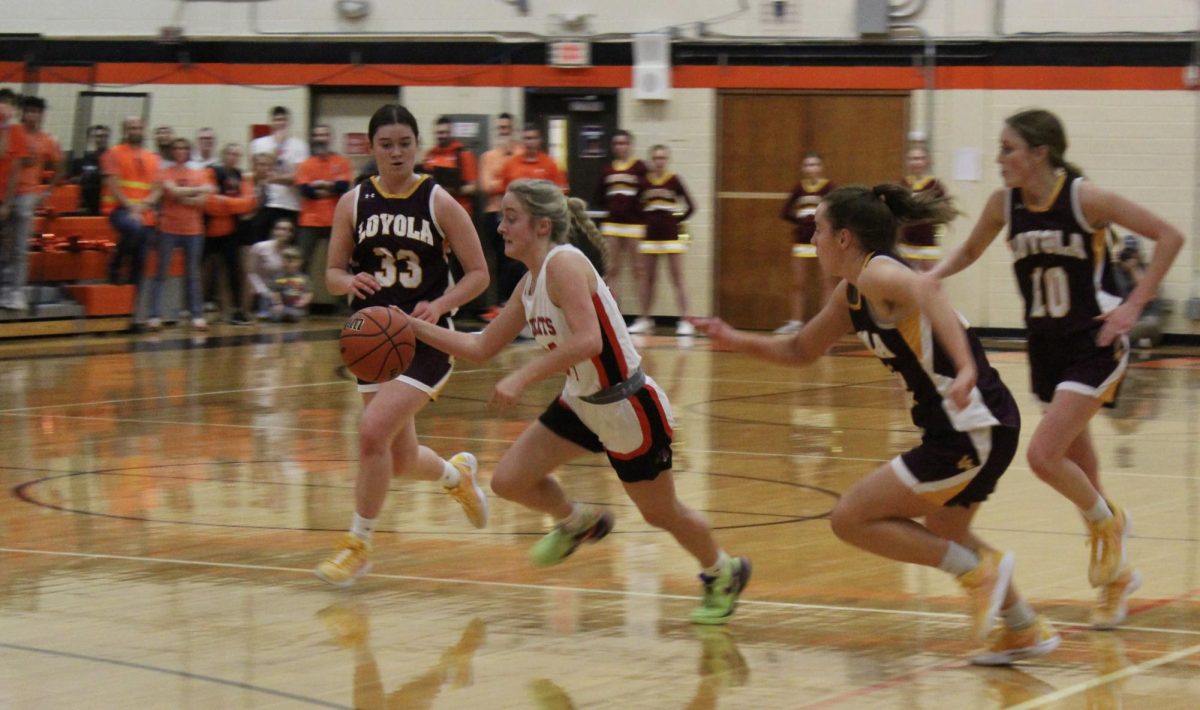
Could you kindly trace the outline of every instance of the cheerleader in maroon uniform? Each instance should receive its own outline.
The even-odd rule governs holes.
[[[933,267],[942,254],[937,240],[944,231],[944,225],[932,222],[922,222],[904,226],[901,231],[897,252],[918,271],[927,271]],[[906,155],[906,163],[907,173],[901,183],[914,194],[929,193],[936,198],[948,195],[944,186],[935,176],[928,174],[929,162],[928,150],[918,145],[910,148]]]
[[[640,189],[646,173],[646,165],[639,159],[630,157],[632,137],[628,131],[618,130],[613,134],[612,144],[613,161],[604,167],[598,187],[595,203],[608,214],[601,223],[601,233],[604,237],[610,257],[609,271],[604,276],[608,283],[614,286],[626,256],[632,261],[635,282],[641,283],[642,264],[636,247],[645,232],[641,211]]]
[[[814,269],[816,251],[811,241],[815,230],[815,215],[817,206],[835,187],[824,175],[824,160],[817,152],[810,152],[805,155],[802,165],[802,180],[795,188],[785,204],[781,217],[795,225],[792,253],[793,282],[790,296],[791,304],[791,319],[775,331],[779,334],[797,333],[804,323],[805,301],[805,284],[808,278],[807,274]],[[830,278],[818,273],[818,278],[822,278],[822,295],[820,307],[826,302],[836,282]]]
[[[631,333],[644,333],[653,330],[654,322],[650,316],[656,283],[659,256],[666,256],[676,293],[679,313],[676,335],[692,335],[695,329],[686,318],[689,312],[686,291],[682,276],[682,256],[688,249],[687,233],[681,234],[680,226],[694,211],[694,204],[680,177],[667,169],[670,155],[667,147],[660,144],[652,147],[650,152],[651,172],[646,175],[641,190],[642,210],[646,233],[638,248],[644,260],[640,294],[643,315],[630,328]]]

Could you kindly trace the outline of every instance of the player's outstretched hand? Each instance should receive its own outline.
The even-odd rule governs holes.
[[[719,345],[730,346],[738,331],[718,317],[691,317],[687,320],[704,335]]]

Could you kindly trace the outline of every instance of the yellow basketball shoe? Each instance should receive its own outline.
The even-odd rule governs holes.
[[[1126,563],[1126,544],[1132,528],[1131,517],[1126,510],[1109,501],[1108,504],[1112,512],[1112,518],[1099,523],[1088,522],[1090,548],[1089,569],[1089,582],[1094,587],[1100,587],[1115,581]]]
[[[969,663],[986,666],[1008,665],[1020,660],[1043,656],[1055,650],[1061,642],[1061,637],[1041,615],[1036,615],[1031,623],[1018,629],[1003,627],[994,630],[990,638],[988,650],[972,657]]]
[[[983,641],[991,630],[1011,579],[1015,560],[1012,553],[1003,553],[990,548],[982,548],[977,553],[980,559],[978,565],[970,571],[958,576],[957,580],[968,596],[971,625],[970,635],[974,640]]]
[[[448,495],[455,499],[463,508],[468,519],[475,528],[485,528],[488,522],[489,510],[489,503],[486,495],[483,490],[478,484],[476,478],[478,467],[477,459],[473,454],[466,452],[461,452],[451,457],[448,461],[461,473],[458,485],[445,489]]]
[[[348,533],[342,539],[333,554],[314,569],[314,574],[324,581],[337,587],[347,587],[353,585],[358,578],[368,573],[373,565],[369,558],[372,547],[370,543]]]
[[[1110,630],[1116,628],[1127,618],[1128,612],[1127,603],[1128,599],[1141,585],[1143,581],[1142,574],[1137,570],[1126,566],[1114,581],[1100,588],[1098,604],[1092,611],[1090,617],[1090,624],[1092,629],[1101,630]]]

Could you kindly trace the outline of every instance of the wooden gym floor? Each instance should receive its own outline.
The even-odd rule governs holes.
[[[645,368],[669,391],[677,420],[676,475],[681,497],[710,517],[726,550],[753,557],[755,574],[734,620],[725,628],[696,628],[686,618],[698,595],[695,565],[669,538],[643,524],[599,455],[562,470],[565,485],[582,499],[611,505],[619,515],[615,534],[554,569],[533,569],[525,554],[548,521],[495,498],[491,528],[476,532],[435,485],[396,481],[381,521],[374,572],[349,591],[327,588],[309,573],[349,523],[360,399],[338,367],[335,319],[295,327],[217,328],[205,337],[178,330],[154,336],[24,340],[0,345],[0,562],[0,708],[220,708],[323,707],[462,708],[1192,708],[1200,706],[1200,377],[1200,358],[1161,350],[1137,360],[1116,410],[1099,415],[1092,428],[1110,494],[1132,510],[1137,528],[1130,554],[1147,578],[1123,630],[1104,633],[1083,627],[1094,596],[1087,584],[1084,528],[1070,506],[1029,472],[1022,452],[977,520],[982,537],[1017,554],[1017,583],[1064,635],[1058,652],[1012,668],[971,668],[959,591],[943,572],[879,560],[835,540],[826,519],[840,491],[915,441],[904,393],[881,366],[849,339],[815,367],[792,371],[712,350],[704,339],[642,338]],[[507,446],[561,385],[543,382],[511,416],[497,417],[484,406],[495,380],[535,351],[523,343],[484,367],[462,363],[444,394],[417,422],[424,442],[445,455],[467,448],[479,456],[485,478]],[[1024,353],[1009,346],[992,355],[1023,409],[1026,442],[1041,413],[1027,393]]]

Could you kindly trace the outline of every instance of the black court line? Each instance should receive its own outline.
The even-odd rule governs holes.
[[[41,484],[59,479],[86,476],[142,476],[156,478],[151,474],[136,474],[115,470],[98,470],[61,473],[24,482],[12,487],[10,491],[13,496],[25,503],[47,509],[70,514],[136,522],[216,528],[309,532],[342,532],[345,528],[302,528],[298,527],[205,522],[190,520],[167,520],[138,516],[122,515],[72,508],[43,501],[34,495],[31,489]],[[791,515],[750,511],[733,511],[701,509],[702,513],[779,518],[762,522],[711,526],[715,530],[729,530],[765,527],[807,522],[827,518],[832,513],[831,509],[809,515]],[[838,500],[841,494],[829,489],[791,481],[759,478],[740,474],[676,471],[676,474],[691,473],[721,478],[731,478],[755,483],[774,484],[807,490]],[[529,531],[421,531],[377,529],[376,533],[407,535],[438,535],[539,536],[545,534],[545,530]],[[633,502],[616,502],[580,501],[612,508],[634,508]],[[261,482],[270,485],[301,487],[324,487],[330,484],[318,484],[279,482]],[[139,468],[173,468],[208,465],[212,462],[195,462]],[[156,476],[160,478],[173,478],[219,484],[230,483],[221,480],[174,476]],[[644,530],[615,530],[617,534],[650,534],[660,532],[656,529]],[[609,468],[596,463],[595,468]],[[244,462],[224,462],[231,465]],[[431,491],[428,495],[442,495]]]
[[[203,681],[242,689],[299,702],[308,705],[345,710],[353,710],[352,706],[343,705],[296,694],[223,678],[147,664],[63,651],[0,642],[0,648],[70,659],[110,665],[139,670],[178,676],[184,678]]]

